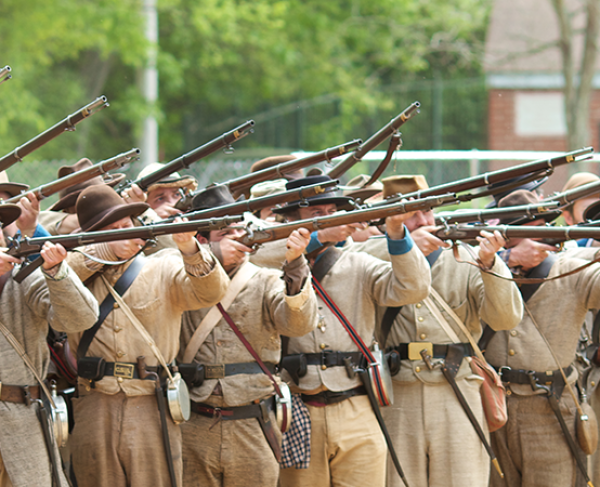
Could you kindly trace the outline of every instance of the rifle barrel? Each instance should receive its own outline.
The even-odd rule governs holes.
[[[498,231],[505,239],[512,238],[551,239],[558,242],[585,238],[600,239],[600,228],[594,227],[572,226],[557,227],[533,226],[525,225],[521,226],[499,225],[495,226],[479,225],[475,226],[463,225],[457,225],[455,226],[441,228],[433,232],[434,235],[443,240],[452,240],[473,239],[480,234],[481,229],[490,232]]]
[[[560,202],[554,201],[542,202],[537,204],[523,205],[506,208],[497,208],[484,210],[470,211],[459,211],[435,214],[435,220],[436,224],[442,224],[469,223],[478,222],[483,223],[488,220],[495,219],[526,217],[532,218],[536,216],[558,208]]]
[[[404,195],[397,195],[372,205],[372,207],[380,206],[394,202],[404,198],[432,196],[438,194],[451,193],[457,193],[496,183],[503,182],[518,177],[546,170],[552,171],[557,167],[570,163],[586,160],[593,151],[593,147],[587,147],[578,150],[563,154],[563,155],[548,159],[542,159],[479,175],[447,183]],[[458,199],[462,200],[459,194]]]
[[[346,172],[355,164],[363,158],[368,152],[372,150],[392,135],[397,132],[398,128],[415,115],[419,113],[420,103],[416,101],[369,138],[352,154],[332,168],[327,174],[333,179],[337,179]]]
[[[359,139],[354,140],[338,146],[326,149],[320,152],[301,158],[287,162],[227,181],[223,184],[227,186],[232,194],[251,187],[255,184],[277,177],[279,177],[283,174],[295,171],[323,161],[327,161],[345,154],[356,149],[363,141]]]
[[[264,208],[272,208],[278,205],[292,201],[299,200],[315,196],[322,193],[328,188],[337,185],[338,181],[335,180],[327,182],[306,186],[276,194],[241,201],[230,204],[212,208],[185,213],[183,216],[191,220],[221,217],[229,215],[238,215],[247,212],[254,212]],[[176,217],[171,217],[164,221],[171,221]]]
[[[305,228],[313,231],[321,229],[361,222],[369,222],[382,219],[393,215],[415,211],[427,211],[435,207],[456,202],[456,194],[447,194],[423,198],[394,204],[382,207],[349,211],[312,219],[302,220],[276,226],[254,229],[249,229],[246,235],[237,239],[245,245],[252,246],[274,240],[286,238],[296,229]]]
[[[26,192],[27,193],[33,193],[38,200],[41,200],[72,186],[85,182],[97,176],[100,176],[112,170],[120,168],[139,157],[140,149],[134,148],[129,151],[117,155],[109,159],[100,162],[86,169],[71,174]],[[3,201],[3,203],[16,203],[23,197],[23,193]]]
[[[188,167],[199,160],[206,157],[220,149],[224,148],[237,141],[249,134],[254,124],[254,120],[250,120],[227,132],[221,135],[207,143],[167,163],[165,166],[154,172],[136,180],[119,189],[119,192],[132,184],[137,184],[142,190],[146,191],[150,186],[173,173]]]
[[[566,206],[578,199],[584,198],[591,195],[600,193],[600,181],[596,181],[594,182],[588,183],[577,187],[548,197],[543,200],[544,202],[549,201],[557,201],[562,206]]]
[[[0,171],[5,170],[14,164],[20,161],[29,154],[66,131],[74,131],[76,125],[84,119],[87,118],[103,108],[109,106],[106,96],[102,96],[68,116],[64,119],[11,152],[0,159]]]

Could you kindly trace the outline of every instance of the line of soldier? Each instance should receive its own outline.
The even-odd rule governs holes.
[[[505,241],[499,233],[482,232],[475,248],[458,247],[458,258],[433,234],[433,212],[427,211],[388,217],[384,229],[356,223],[314,232],[296,231],[286,240],[267,244],[256,252],[237,241],[241,229],[234,227],[199,235],[181,234],[161,239],[158,248],[148,249],[140,239],[87,246],[69,254],[59,245],[47,244],[42,252],[44,266],[18,285],[9,276],[19,261],[1,252],[0,317],[31,357],[37,374],[45,378],[51,363],[46,338],[49,323],[55,334],[65,333],[68,340],[53,344],[60,365],[78,371],[77,396],[71,400],[74,424],[63,458],[70,480],[44,444],[44,429],[36,416],[43,395],[34,375],[3,334],[0,338],[0,422],[0,487],[34,485],[124,486],[151,485],[218,486],[401,485],[366,387],[356,373],[363,360],[357,345],[341,324],[341,313],[369,347],[377,341],[393,356],[393,406],[381,409],[406,477],[411,486],[569,486],[581,481],[575,461],[547,398],[547,389],[562,391],[565,385],[541,333],[547,338],[571,384],[580,384],[575,359],[586,311],[600,308],[600,264],[595,263],[576,274],[525,291],[510,280],[511,270],[529,274],[543,266],[550,277],[573,270],[596,255],[591,247],[554,254],[556,248],[529,239]],[[40,212],[36,198],[23,197],[18,205],[0,205],[3,233],[35,236],[132,227],[137,217],[152,222],[180,212],[174,207],[183,190],[196,190],[195,179],[175,174],[143,191],[134,186],[119,196],[112,188],[120,178],[94,180],[65,191],[50,212]],[[330,191],[306,201],[289,203],[257,218],[295,220],[327,215],[347,208],[352,198],[382,197],[427,188],[424,176],[394,176],[377,186],[341,195]],[[486,359],[499,371],[507,389],[508,423],[490,436],[479,393],[483,378],[471,369],[472,346],[453,316],[462,322],[477,342],[487,329]],[[178,425],[157,407],[156,378],[167,379],[160,363],[177,364],[190,385],[191,419]],[[490,468],[489,455],[442,370],[451,350],[456,385],[499,459],[505,478]],[[327,176],[294,174],[286,181],[269,181],[253,189],[255,196],[325,181]],[[278,426],[276,393],[287,384],[291,387],[293,420],[283,436]],[[497,199],[499,207],[537,200],[531,185]],[[574,437],[575,406],[571,397],[558,393],[562,415]],[[231,195],[216,190],[197,203],[199,209],[231,203]],[[599,195],[577,202],[565,212],[566,223],[583,221],[583,209]],[[0,182],[2,199],[26,191],[25,185]],[[141,322],[157,346],[153,347],[135,328],[131,314]],[[59,176],[92,165],[85,159],[60,170]],[[585,370],[589,394],[594,390],[598,374]],[[572,188],[596,176],[578,175],[566,184]],[[253,171],[283,161],[286,157],[259,161]],[[311,278],[323,287],[327,298],[315,293]],[[115,303],[109,288],[115,287],[124,299]],[[592,346],[590,360],[599,360]]]

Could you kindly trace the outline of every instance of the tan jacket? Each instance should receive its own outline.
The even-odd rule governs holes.
[[[544,282],[528,301],[527,305],[558,358],[561,366],[565,368],[571,365],[574,360],[581,328],[588,310],[600,308],[600,264],[596,263],[577,273],[560,279]],[[499,331],[491,340],[487,348],[486,357],[490,364],[497,366],[508,366],[514,369],[534,370],[538,372],[556,370],[557,366],[546,344],[525,312],[522,320],[516,328],[510,331]],[[570,257],[570,252],[561,254],[550,270],[549,277],[565,273],[586,264],[586,260]],[[515,385],[509,386],[514,393],[529,395],[534,393],[529,385]],[[570,382],[576,380],[577,374],[575,370],[569,378]]]
[[[390,256],[391,264],[361,252],[344,252],[322,281],[322,285],[360,335],[367,345],[373,344],[376,321],[375,316],[377,306],[400,306],[417,302],[427,296],[431,279],[428,264],[420,250],[413,244],[412,248],[404,254]],[[288,353],[317,353],[326,349],[336,351],[358,351],[358,348],[337,319],[322,300],[318,298],[319,314],[324,325],[303,337],[290,339]],[[309,366],[306,376],[300,379],[300,384],[297,390],[316,392],[320,390],[344,391],[361,385],[359,377],[350,379],[344,367],[333,367],[323,370],[318,365]],[[288,373],[284,371],[281,376],[287,381],[291,380]],[[407,236],[411,243],[413,239]]]
[[[0,320],[24,347],[36,370],[41,377],[46,377],[50,360],[49,350],[46,341],[49,323],[55,330],[73,333],[87,329],[93,325],[98,315],[98,305],[94,297],[83,285],[72,270],[63,264],[66,276],[58,281],[44,275],[38,269],[19,284],[9,278],[0,298]],[[35,406],[0,402],[0,453],[14,487],[35,485],[51,487],[49,460]],[[4,334],[0,333],[0,382],[9,385],[36,385],[37,381],[18,354],[5,338]]]
[[[148,257],[144,267],[123,297],[125,301],[153,338],[168,364],[175,358],[179,349],[181,317],[184,311],[211,306],[221,299],[229,283],[229,278],[211,254],[204,249],[192,256],[183,256],[178,250],[165,249]],[[105,361],[135,363],[138,356],[145,356],[147,366],[158,365],[158,360],[122,310],[117,307],[107,317],[95,336],[86,356],[103,357]],[[146,380],[126,379],[120,382],[114,377],[105,377],[95,384],[96,390],[108,394],[115,394],[122,390],[128,395],[154,394],[154,382]],[[69,263],[84,281],[95,273],[86,263],[87,259],[81,253],[71,253]],[[108,292],[102,280],[98,278],[89,283],[89,288],[101,304]],[[107,268],[104,273],[112,286],[130,264]],[[80,333],[68,335],[72,350],[76,351],[81,337]],[[197,277],[191,274],[199,267],[204,267],[205,271]],[[89,387],[89,381],[79,378],[80,386]],[[85,252],[95,252],[91,245]]]
[[[287,296],[281,270],[261,268],[242,289],[228,309],[228,313],[246,338],[265,363],[277,364],[281,358],[280,335],[293,336],[301,336],[316,328],[317,307],[315,295],[308,277],[300,293],[292,296]],[[192,389],[190,393],[192,400],[199,402],[205,401],[210,395],[218,382],[221,386],[225,405],[232,407],[244,405],[273,393],[272,382],[265,373],[232,375],[221,379],[206,380],[201,387]],[[224,319],[221,318],[196,355],[195,361],[204,364],[224,364],[254,362],[253,357],[231,329]],[[208,309],[184,312],[181,339],[181,355],[198,325],[207,313]]]

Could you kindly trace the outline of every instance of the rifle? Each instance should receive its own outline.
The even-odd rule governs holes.
[[[3,68],[0,69],[0,84],[12,78],[12,76],[10,73],[11,69],[8,65]]]
[[[420,113],[419,108],[421,104],[417,101],[412,104],[373,135],[352,154],[328,171],[327,175],[333,179],[337,179],[363,158],[368,152],[376,147],[389,137],[397,132],[402,125],[416,114]]]
[[[109,159],[100,162],[86,169],[71,174],[26,192],[27,193],[33,193],[38,200],[41,200],[72,186],[85,182],[97,176],[100,176],[112,170],[120,168],[127,164],[133,160],[138,159],[140,152],[136,147],[128,151],[117,155]],[[16,203],[22,198],[25,193],[21,194],[0,202],[1,203]]]
[[[361,222],[368,222],[379,221],[389,216],[416,211],[428,211],[435,207],[456,203],[456,194],[446,194],[393,204],[382,207],[356,210],[310,219],[297,221],[285,224],[268,227],[248,228],[246,235],[236,239],[246,246],[250,247],[270,241],[286,238],[294,231],[300,228],[305,228],[312,231],[343,225]]]
[[[77,124],[86,118],[109,105],[105,96],[101,96],[92,102],[68,116],[66,118],[14,150],[0,159],[0,171],[5,170],[14,164],[21,161],[24,157],[66,131],[74,131]]]
[[[598,228],[598,221],[595,226],[590,224],[586,225],[566,226],[561,227],[553,226],[529,226],[525,225],[521,226],[501,225],[496,226],[478,225],[473,226],[465,225],[459,225],[441,228],[431,233],[443,240],[471,240],[480,235],[480,231],[483,230],[490,232],[498,231],[504,239],[515,238],[527,238],[540,240],[551,245],[563,242],[569,240],[575,240],[585,238],[590,238],[600,240],[600,228]]]
[[[404,195],[396,195],[369,206],[376,207],[394,203],[404,198],[416,198],[448,193],[457,193],[509,180],[518,177],[535,173],[534,179],[544,175],[551,174],[555,168],[570,163],[583,161],[590,158],[589,154],[593,152],[593,147],[587,147],[548,159],[542,159],[491,172],[436,186]],[[457,195],[457,201],[466,201],[503,191],[506,187],[500,187],[493,190],[485,190],[474,194],[470,193]]]
[[[132,228],[44,237],[14,239],[10,240],[11,247],[6,251],[7,254],[17,258],[22,258],[30,255],[39,253],[46,242],[50,242],[54,244],[61,244],[65,249],[70,250],[80,246],[112,241],[136,239],[153,240],[158,236],[192,232],[201,232],[219,230],[232,224],[242,222],[244,217],[238,216],[216,219],[202,220],[154,225],[148,225]],[[37,268],[43,264],[43,260],[40,256],[29,263],[24,262],[19,270],[13,277],[16,282],[21,282]]]
[[[278,205],[292,201],[301,200],[315,196],[324,192],[326,188],[336,186],[339,182],[334,180],[290,190],[280,193],[237,202],[231,204],[185,213],[183,216],[190,220],[203,219],[221,217],[229,215],[239,215],[245,212],[254,212],[266,208],[272,208]],[[177,216],[173,216],[161,221],[167,222],[177,218]]]
[[[233,143],[237,141],[251,133],[254,122],[252,119],[227,132],[219,136],[207,143],[167,163],[162,168],[147,175],[119,186],[117,190],[119,193],[133,184],[138,185],[144,192],[152,185],[173,173],[188,167],[199,160],[206,157],[220,149],[228,147]]]
[[[337,157],[355,149],[363,142],[359,139],[331,148],[326,149],[320,152],[284,163],[236,178],[230,180],[219,184],[227,187],[231,194],[242,191],[251,187],[255,184],[274,178],[281,177],[285,173],[292,172],[317,163]],[[193,193],[182,199],[176,206],[179,209],[185,209],[190,207],[192,201],[196,196],[204,191],[204,189]]]
[[[600,194],[600,181],[594,181],[560,193],[557,193],[542,200],[544,202],[557,201],[561,207],[568,206],[576,200],[595,194]]]
[[[559,201],[549,201],[535,204],[515,206],[513,207],[488,209],[471,211],[460,211],[441,213],[435,214],[435,222],[437,225],[446,224],[471,223],[478,222],[483,223],[489,220],[494,219],[517,218],[521,217],[531,219],[541,214],[547,213],[549,211],[556,210],[559,206]]]

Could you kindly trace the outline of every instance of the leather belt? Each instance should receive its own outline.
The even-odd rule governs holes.
[[[356,388],[339,392],[327,390],[313,395],[301,394],[301,399],[306,403],[316,406],[324,406],[341,402],[354,396],[367,395],[367,392],[364,386],[361,386]]]
[[[104,376],[112,376],[125,379],[140,379],[137,364],[121,362],[105,362]],[[158,372],[159,368],[158,366],[146,366],[146,370],[149,372]],[[145,380],[155,380],[154,376],[148,376]]]
[[[551,385],[556,382],[562,383],[563,379],[559,370],[539,372],[533,371],[529,371],[522,369],[512,369],[506,366],[499,367],[493,366],[498,372],[503,382],[510,383],[531,385],[531,374],[541,385]],[[564,369],[565,376],[569,376],[572,372],[574,367],[570,366]]]
[[[305,353],[304,355],[307,360],[307,365],[318,365],[325,367],[346,366],[344,359],[350,358],[353,364],[358,365],[363,356],[360,352],[325,351],[318,353]]]
[[[260,374],[265,373],[257,362],[248,362],[246,363],[223,364],[209,365],[203,365],[204,369],[204,379],[218,379],[233,375],[244,374]],[[264,364],[273,375],[276,371],[275,364],[269,363]]]
[[[8,385],[0,383],[0,401],[13,403],[30,405],[32,401],[40,399],[40,389],[39,385],[31,386],[26,386]]]
[[[191,411],[202,416],[213,417],[217,417],[223,420],[234,420],[265,417],[268,422],[268,415],[269,411],[274,411],[274,396],[264,400],[261,400],[259,404],[253,404],[237,407],[215,407],[202,403],[191,401]]]
[[[401,360],[422,360],[422,357],[419,352],[424,349],[428,349],[429,355],[433,358],[444,358],[446,357],[449,344],[433,344],[429,342],[413,342],[409,343],[403,343],[391,348],[398,352]],[[472,356],[474,353],[470,343],[465,343],[457,344],[452,344],[455,345],[463,346],[463,357]]]

